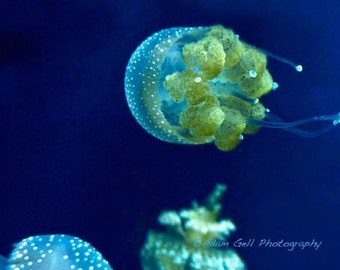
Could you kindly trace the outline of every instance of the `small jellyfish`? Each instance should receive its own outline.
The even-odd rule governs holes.
[[[246,135],[256,133],[260,127],[278,128],[307,137],[314,137],[324,133],[339,123],[340,119],[340,114],[325,116],[318,116],[287,123],[271,113],[259,101],[262,96],[277,88],[278,84],[273,79],[267,68],[267,56],[271,57],[293,66],[298,72],[302,71],[302,66],[241,41],[238,36],[230,29],[219,25],[210,27],[184,27],[164,29],[147,38],[136,50],[132,55],[126,68],[125,81],[125,89],[128,106],[139,124],[149,133],[158,139],[168,142],[182,144],[199,144],[214,143],[221,151],[232,151]],[[309,132],[297,127],[315,121],[331,121],[330,125],[320,130]]]
[[[29,237],[14,245],[14,249],[10,255],[7,264],[7,268],[5,268],[5,259],[3,256],[0,265],[0,269],[13,270],[63,270],[82,269],[95,270],[99,269],[104,270],[112,270],[111,266],[95,248],[88,243],[76,237],[60,234],[55,235],[42,235]]]
[[[244,261],[232,247],[228,240],[231,233],[237,229],[232,220],[228,219],[220,219],[220,214],[222,210],[221,200],[226,190],[226,186],[218,183],[215,188],[208,196],[203,204],[199,204],[193,200],[191,208],[184,208],[178,211],[172,210],[166,210],[162,211],[158,218],[159,223],[166,228],[166,232],[150,230],[141,251],[141,263],[144,270],[195,270],[199,269],[204,270],[246,270],[247,268]]]

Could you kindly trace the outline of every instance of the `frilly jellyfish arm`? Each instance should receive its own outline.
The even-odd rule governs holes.
[[[223,151],[231,151],[241,142],[245,135],[255,134],[260,127],[279,128],[307,137],[312,137],[322,134],[330,129],[339,122],[339,115],[319,116],[288,123],[267,114],[267,110],[260,102],[261,97],[278,87],[267,68],[267,56],[275,59],[294,67],[296,71],[301,72],[303,68],[289,60],[243,42],[231,29],[218,25],[210,27],[185,27],[165,29],[152,35],[141,44],[132,55],[127,66],[125,76],[125,89],[127,101],[132,114],[140,125],[149,133],[159,139],[167,142],[185,144],[203,144],[213,142],[217,148]],[[299,129],[298,126],[312,122],[326,120],[334,121],[330,127],[314,132],[310,132]]]
[[[6,270],[7,260],[4,256],[0,255],[0,270],[5,270],[5,268]]]
[[[8,260],[7,270],[47,270],[86,269],[92,269],[113,270],[109,264],[97,250],[87,242],[75,237],[67,235],[42,235],[29,237],[16,244]]]
[[[303,137],[316,137],[325,133],[332,129],[339,124],[340,120],[340,113],[333,115],[320,116],[316,116],[291,122],[285,122],[281,120],[278,116],[271,114],[266,114],[266,121],[262,120],[257,120],[249,118],[247,121],[250,124],[263,127],[270,128],[283,129],[289,132],[297,134]],[[329,121],[333,123],[324,128],[314,131],[308,131],[298,128],[298,126],[304,125],[312,122],[316,122],[319,121]]]

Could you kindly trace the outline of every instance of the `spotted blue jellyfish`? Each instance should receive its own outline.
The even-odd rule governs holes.
[[[219,150],[226,151],[231,151],[243,140],[244,135],[255,134],[261,127],[282,129],[306,137],[313,137],[323,134],[338,124],[340,120],[340,114],[324,116],[317,116],[291,122],[285,122],[278,117],[270,113],[268,109],[261,104],[260,98],[271,91],[277,89],[278,85],[273,79],[267,68],[267,57],[269,56],[293,66],[298,72],[302,71],[302,66],[241,41],[238,36],[230,29],[219,25],[210,27],[184,27],[164,29],[147,38],[136,50],[132,55],[127,66],[125,76],[125,91],[128,105],[137,122],[149,133],[159,139],[167,142],[181,144],[199,144],[214,143]],[[316,121],[331,121],[330,126],[314,131],[306,131],[298,127]]]
[[[29,237],[14,245],[14,249],[7,260],[4,256],[0,256],[0,270],[82,270],[112,270],[112,268],[102,255],[90,244],[76,237],[67,235],[58,234],[54,235],[42,235]]]

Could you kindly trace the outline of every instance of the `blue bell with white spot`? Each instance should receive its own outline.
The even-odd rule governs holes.
[[[58,234],[54,235],[42,235],[29,237],[16,244],[7,262],[6,269],[3,256],[0,261],[0,270],[4,269],[9,270],[69,270],[112,270],[112,268],[102,255],[91,244],[76,237],[62,234]]]

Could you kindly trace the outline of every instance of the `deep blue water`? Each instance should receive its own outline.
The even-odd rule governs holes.
[[[72,1],[34,0],[28,1],[2,0],[0,7],[0,254],[8,255],[12,244],[30,235],[57,233],[65,233],[78,236],[92,243],[110,262],[115,269],[139,269],[139,253],[148,229],[158,228],[157,217],[162,209],[178,209],[190,205],[191,199],[203,199],[207,192],[218,182],[228,185],[223,216],[231,218],[238,228],[231,239],[269,238],[276,242],[282,239],[292,241],[323,241],[319,250],[310,249],[289,251],[282,249],[241,248],[237,250],[250,269],[336,269],[338,264],[340,213],[340,128],[315,139],[306,139],[283,131],[263,129],[255,136],[250,136],[232,153],[219,152],[213,145],[195,146],[174,145],[159,141],[145,132],[132,117],[125,100],[123,79],[126,65],[132,52],[148,36],[164,28],[176,26],[194,26],[220,24],[233,29],[245,41],[303,64],[305,70],[299,74],[285,65],[269,59],[269,68],[281,89],[263,98],[264,104],[285,120],[294,120],[314,115],[333,114],[340,111],[339,74],[340,41],[338,32],[340,5],[336,0],[317,1],[313,0],[263,1],[258,0],[218,1],[140,1],[122,0]]]

